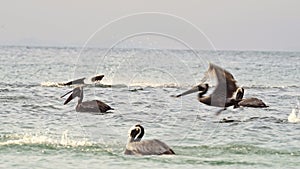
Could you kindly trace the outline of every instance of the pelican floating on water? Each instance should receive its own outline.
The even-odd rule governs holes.
[[[92,112],[105,113],[109,110],[115,110],[108,105],[103,102],[98,100],[86,101],[83,102],[83,88],[81,87],[77,87],[70,91],[68,92],[62,96],[60,97],[62,98],[70,93],[72,93],[67,99],[64,103],[64,105],[68,103],[76,97],[78,97],[78,103],[76,107],[76,112]]]
[[[234,105],[234,108],[236,108],[240,106],[245,107],[254,107],[259,108],[264,107],[268,107],[261,99],[255,98],[254,97],[248,98],[243,98],[244,94],[244,88],[240,88],[242,87],[238,88],[236,92],[236,96],[235,101],[237,104]]]
[[[207,105],[219,107],[226,109],[226,107],[233,106],[236,108],[240,106],[249,107],[267,107],[265,103],[261,100],[257,98],[249,98],[243,99],[244,91],[244,89],[236,85],[236,82],[232,74],[220,67],[211,63],[210,62],[208,70],[206,72],[201,84],[198,85],[189,90],[178,95],[176,95],[176,97],[180,97],[186,95],[199,91],[198,98],[199,101]],[[216,76],[217,80],[217,84],[214,91],[208,96],[203,95],[207,93],[209,86],[207,83],[202,83],[208,79],[208,74],[210,74]]]
[[[145,132],[143,127],[141,125],[137,124],[130,129],[128,133],[129,135],[128,142],[126,146],[126,150],[125,150],[124,154],[129,155],[162,155],[166,154],[168,155],[175,154],[173,150],[167,145],[163,142],[159,140],[156,139],[150,140],[141,141],[142,138]]]

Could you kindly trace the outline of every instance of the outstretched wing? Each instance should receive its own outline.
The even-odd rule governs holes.
[[[73,80],[65,83],[61,83],[63,84],[61,85],[68,86],[76,84],[84,84],[84,82],[85,78],[80,78],[75,80]]]
[[[100,81],[103,79],[104,75],[97,75],[91,78],[92,83],[93,82]]]
[[[210,62],[209,67],[207,73],[212,74],[210,75],[216,76],[217,80],[217,84],[215,89],[211,95],[211,99],[212,105],[224,106],[225,104],[228,100],[228,98],[232,98],[233,94],[234,94],[238,87],[234,78],[233,75],[224,69],[218,66],[211,63]]]

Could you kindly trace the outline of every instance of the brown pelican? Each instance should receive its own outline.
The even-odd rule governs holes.
[[[85,84],[84,81],[86,78],[84,77],[85,78],[81,78],[67,82],[63,83],[59,83],[59,85],[66,86],[74,85],[79,84]],[[93,82],[101,81],[104,76],[105,75],[97,75],[95,76],[90,79],[92,83]]]
[[[161,155],[168,154],[166,155],[175,154],[173,150],[167,145],[163,142],[159,140],[155,139],[151,140],[147,140],[141,141],[142,138],[144,134],[144,129],[141,125],[137,124],[130,129],[128,133],[129,135],[128,142],[126,146],[126,150],[125,150],[124,154],[129,155]]]
[[[244,88],[239,88],[236,84],[236,82],[232,74],[220,67],[211,63],[210,63],[208,68],[202,81],[203,82],[208,78],[208,74],[210,74],[216,76],[217,80],[217,84],[214,91],[208,96],[202,96],[207,93],[209,86],[207,83],[202,83],[183,93],[176,96],[176,97],[180,97],[191,93],[198,92],[199,90],[198,99],[199,101],[207,105],[225,108],[230,106],[234,106],[235,108],[240,106],[249,107],[267,107],[263,101],[259,99],[255,98],[251,98],[243,99],[244,92]]]
[[[76,97],[78,97],[78,103],[76,107],[76,112],[97,112],[104,113],[108,111],[109,110],[115,110],[103,102],[98,100],[86,101],[83,102],[83,88],[81,87],[77,87],[70,91],[68,92],[62,96],[61,97],[61,98],[69,94],[70,93],[72,93],[67,99],[64,103],[64,105],[66,104]]]
[[[235,101],[237,104],[234,105],[234,108],[236,108],[240,106],[245,107],[268,107],[261,99],[255,98],[254,97],[248,98],[243,99],[244,92],[244,88],[240,88],[242,87],[238,88],[236,92],[236,96]]]

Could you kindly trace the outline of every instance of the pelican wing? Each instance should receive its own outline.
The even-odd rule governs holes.
[[[62,83],[62,85],[67,86],[77,84],[84,84],[84,82],[85,78],[81,78],[74,80],[64,83]]]
[[[103,102],[98,100],[93,100],[97,102],[98,108],[99,108],[101,112],[105,112],[109,110],[113,110],[113,108],[112,108],[108,105]]]
[[[231,98],[238,87],[237,88],[236,82],[232,74],[220,67],[211,63],[210,62],[209,68],[207,72],[214,76],[216,76],[217,80],[217,84],[215,89],[211,95],[211,99],[212,105],[224,106],[228,99],[229,98]]]
[[[97,75],[91,78],[92,83],[93,82],[100,81],[103,79],[104,75]]]
[[[175,154],[173,150],[167,145],[163,142],[159,140],[155,139],[153,140],[148,140],[137,142],[132,142],[127,144],[125,154],[132,155],[154,155],[171,154]]]

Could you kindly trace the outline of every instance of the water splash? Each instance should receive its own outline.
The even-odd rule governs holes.
[[[63,87],[63,85],[62,84],[57,82],[53,82],[45,81],[46,82],[41,82],[40,86],[41,85],[43,87]]]
[[[288,122],[292,123],[296,123],[300,122],[300,113],[299,104],[299,100],[298,103],[296,107],[297,108],[293,108],[292,111],[288,117]]]
[[[21,134],[23,135],[17,134],[12,134],[1,136],[7,141],[1,142],[0,141],[0,146],[15,145],[30,145],[41,144],[59,146],[73,147],[84,146],[90,146],[94,144],[85,139],[81,140],[75,140],[71,139],[68,135],[68,130],[67,130],[63,132],[62,131],[61,139],[58,139],[52,138],[46,135],[41,135],[29,133]]]

